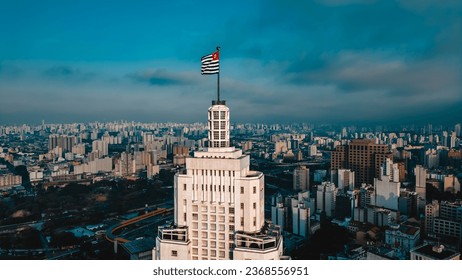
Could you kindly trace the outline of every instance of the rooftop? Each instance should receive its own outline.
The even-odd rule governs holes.
[[[142,252],[151,251],[153,247],[155,247],[156,242],[154,238],[142,238],[121,245],[129,254],[137,254]]]
[[[448,249],[441,245],[439,245],[439,247],[432,244],[425,244],[418,247],[417,247],[411,251],[418,254],[423,255],[435,260],[444,260],[451,259],[456,256],[461,254]],[[439,248],[441,250],[435,250],[435,247]]]

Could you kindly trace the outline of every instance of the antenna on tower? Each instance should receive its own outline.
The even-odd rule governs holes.
[[[219,105],[220,103],[220,72],[218,69],[217,82],[217,99]],[[218,58],[220,55],[220,46],[217,46],[216,48],[218,53]]]

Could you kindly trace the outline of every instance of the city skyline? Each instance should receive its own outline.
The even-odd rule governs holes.
[[[214,77],[200,77],[200,57],[214,50],[216,44],[221,46],[222,97],[229,100],[237,122],[268,122],[389,123],[444,124],[461,122],[458,110],[462,104],[461,84],[462,40],[460,36],[462,4],[457,1],[410,1],[395,3],[390,1],[334,0],[321,0],[310,3],[255,2],[243,5],[224,4],[219,7],[211,2],[202,6],[186,2],[157,4],[143,1],[127,4],[78,2],[69,4],[52,1],[42,3],[2,3],[0,11],[0,29],[7,39],[0,42],[0,94],[3,106],[0,118],[4,124],[38,123],[44,120],[48,123],[103,121],[123,119],[145,122],[203,122],[206,116],[202,113],[216,93]]]

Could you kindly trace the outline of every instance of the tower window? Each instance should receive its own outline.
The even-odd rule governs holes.
[[[241,186],[241,188],[240,193],[243,194],[244,194],[244,187]]]

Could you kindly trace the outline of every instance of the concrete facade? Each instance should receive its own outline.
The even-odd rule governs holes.
[[[193,157],[186,158],[186,168],[175,175],[174,180],[174,224],[169,228],[159,228],[155,255],[157,259],[216,260],[239,259],[278,259],[282,254],[282,242],[281,229],[277,226],[267,223],[264,219],[264,177],[262,173],[250,170],[250,159],[249,155],[243,155],[242,151],[229,146],[229,110],[224,101],[214,101],[208,111],[209,137],[209,147],[201,151],[196,151]],[[182,238],[168,238],[176,234]],[[176,233],[175,228],[184,233]]]

